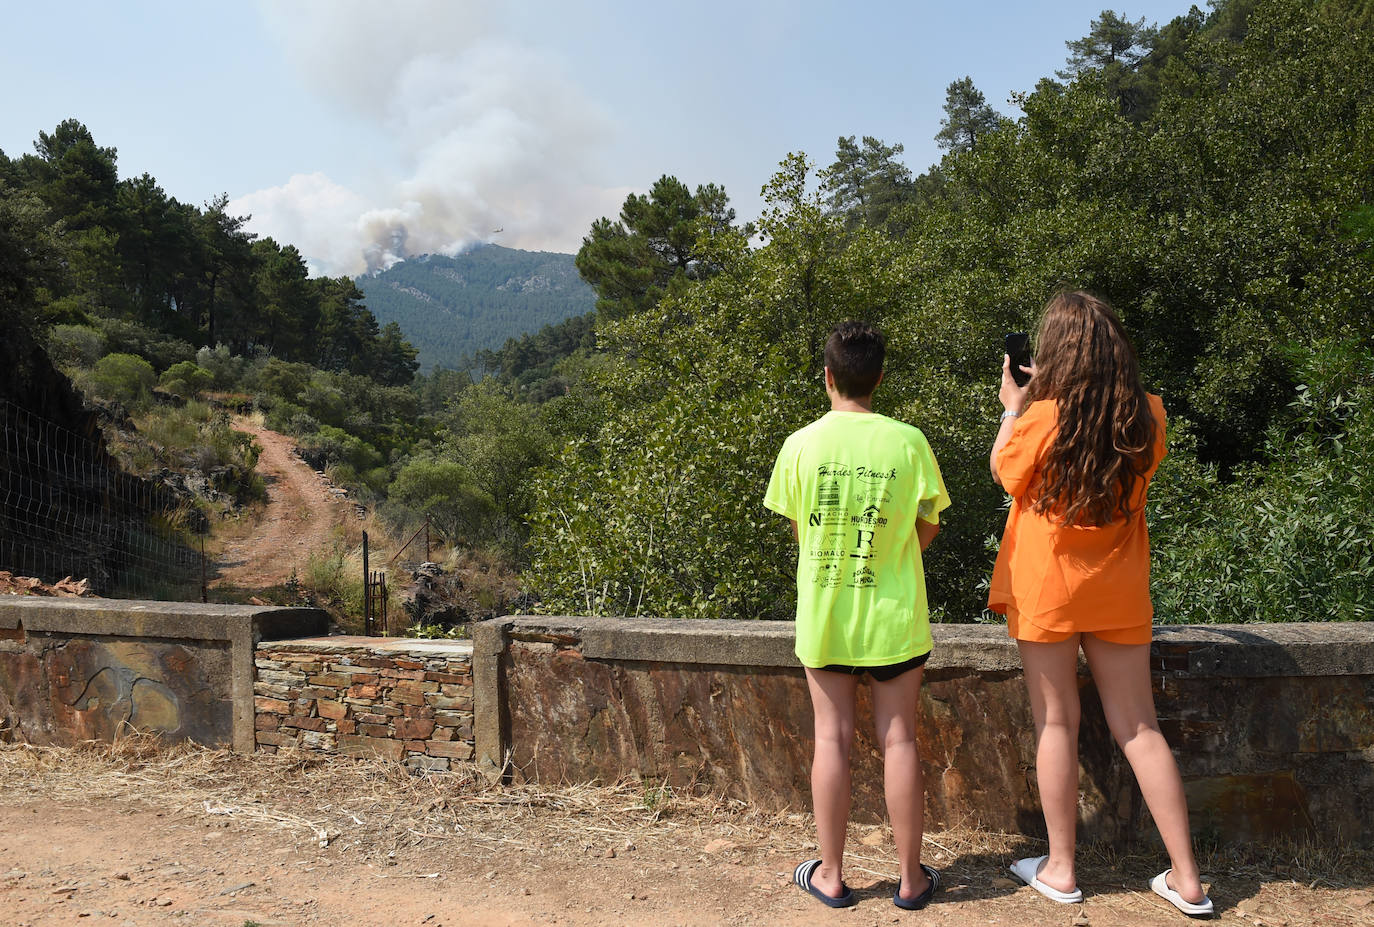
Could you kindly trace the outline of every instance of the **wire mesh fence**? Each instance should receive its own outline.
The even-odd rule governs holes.
[[[100,442],[45,419],[0,398],[0,422],[3,426],[3,442],[0,446],[0,569],[54,583],[66,576],[89,580],[92,591],[103,596],[176,600],[200,598],[203,561],[193,530],[202,520],[191,501],[156,483],[124,472]]]

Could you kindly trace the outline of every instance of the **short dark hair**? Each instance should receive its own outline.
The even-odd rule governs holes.
[[[840,395],[849,398],[867,397],[874,392],[882,372],[885,356],[885,340],[881,332],[867,323],[856,321],[845,321],[837,325],[828,337],[824,352],[824,361],[833,376],[836,388]]]

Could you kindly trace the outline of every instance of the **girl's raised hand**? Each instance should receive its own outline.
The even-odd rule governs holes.
[[[1012,375],[1011,368],[1011,360],[1009,355],[1004,354],[999,399],[1005,409],[1020,413],[1024,407],[1026,395],[1031,381],[1029,379],[1025,386],[1018,385]],[[1020,366],[1021,371],[1030,374],[1033,380],[1035,372],[1034,362],[1029,366]]]

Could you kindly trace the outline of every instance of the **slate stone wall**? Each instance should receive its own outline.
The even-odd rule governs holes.
[[[791,652],[791,624],[763,622],[667,622],[517,617],[480,626],[475,640],[479,760],[516,778],[545,782],[614,781],[627,777],[723,792],[767,807],[808,809],[812,719],[804,677]],[[1152,654],[1158,713],[1184,775],[1195,831],[1232,842],[1296,834],[1374,846],[1374,625],[1353,623],[1158,628]],[[1043,833],[1035,782],[1033,728],[1015,645],[998,626],[938,626],[922,693],[920,737],[929,820],[938,825],[979,825],[1001,831]],[[1081,735],[1082,839],[1124,844],[1155,834],[1128,766],[1106,728],[1096,690],[1084,666],[1081,681],[1083,716]],[[861,686],[859,731],[854,752],[855,816],[875,820],[882,817],[881,758],[871,733],[871,708]]]
[[[808,809],[811,714],[803,673],[793,657],[791,623],[512,618],[479,624],[472,642],[302,637],[324,631],[325,615],[315,610],[106,600],[5,597],[0,599],[0,738],[59,744],[114,737],[128,725],[244,752],[294,746],[337,754],[381,753],[419,770],[444,770],[470,758],[500,775],[544,782],[616,781],[628,777],[733,795],[765,807]],[[1227,841],[1263,840],[1282,835],[1374,846],[1374,623],[1159,627],[1151,653],[1160,723],[1181,765],[1196,831]],[[930,822],[1036,833],[1042,827],[1035,784],[1033,731],[1015,646],[996,625],[938,625],[922,693],[920,739]],[[1084,670],[1081,744],[1083,839],[1127,843],[1154,832],[1127,765],[1106,730],[1094,686]],[[855,759],[855,815],[881,819],[881,759],[869,730],[872,712],[862,689]]]
[[[229,677],[229,643],[207,641],[191,643],[167,639],[70,638],[65,635],[33,632],[19,650],[0,649],[0,678],[14,713],[13,730],[29,742],[67,744],[88,740],[113,740],[123,729],[156,730],[169,740],[190,740],[213,745],[231,745],[233,713],[228,687],[215,685],[213,681]]]
[[[156,732],[169,741],[187,740],[249,752],[253,749],[252,651],[255,640],[324,629],[327,616],[317,610],[93,599],[52,599],[0,596],[0,738],[43,744],[70,744],[86,740],[110,740],[131,728]]]
[[[262,644],[255,655],[254,707],[257,749],[272,752],[284,746],[345,755],[380,755],[424,771],[446,771],[453,761],[469,760],[473,755],[472,649],[470,643],[352,637],[306,639]]]

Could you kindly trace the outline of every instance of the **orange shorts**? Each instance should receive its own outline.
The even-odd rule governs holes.
[[[1074,634],[1090,634],[1097,638],[1106,642],[1129,645],[1148,645],[1152,640],[1152,625],[1148,624],[1132,627],[1085,631],[1058,631],[1045,629],[1022,619],[1014,608],[1008,608],[1006,615],[1009,635],[1019,641],[1043,643],[1052,643],[1064,641]]]

